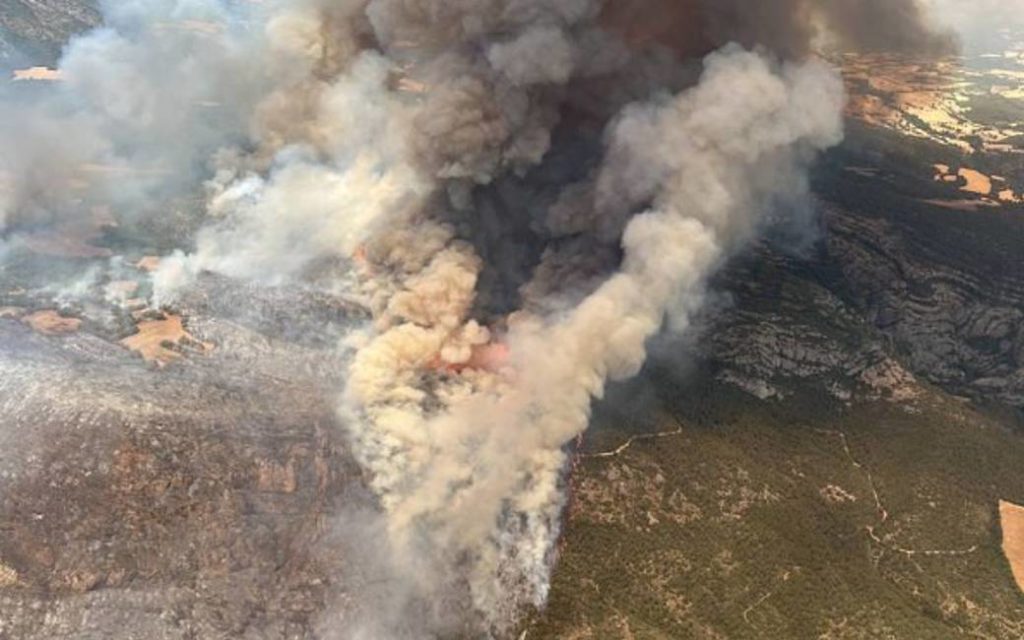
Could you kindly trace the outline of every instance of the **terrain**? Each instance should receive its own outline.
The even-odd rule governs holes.
[[[1022,178],[1018,140],[991,148],[983,139],[1002,140],[986,125],[957,110],[965,125],[944,129],[919,117],[921,104],[885,95],[885,119],[859,109],[871,94],[857,91],[866,60],[849,58],[847,68],[852,96],[846,144],[826,160],[816,182],[822,235],[801,251],[768,241],[737,258],[719,278],[723,299],[696,336],[683,344],[666,343],[642,378],[616,390],[597,412],[574,473],[574,494],[551,602],[529,638],[1017,638],[1024,632],[1024,604],[1002,547],[1013,557],[1015,524],[1000,525],[1000,505],[1024,500],[1017,466],[1021,458],[1022,274],[1020,263],[1024,207],[990,188],[979,192],[957,169],[998,175],[1013,189]],[[925,63],[890,58],[886,68],[873,61],[873,86],[896,86],[900,80],[960,62]],[[952,180],[935,176],[935,163],[957,174]]]
[[[814,180],[818,222],[813,234],[778,221],[759,244],[733,259],[714,284],[714,299],[694,333],[653,343],[654,358],[639,379],[615,387],[596,408],[591,430],[575,449],[572,490],[549,606],[524,623],[523,638],[1018,638],[1024,635],[1024,603],[1005,553],[1000,501],[1024,504],[1022,409],[1024,405],[1024,205],[1001,192],[1024,193],[1024,141],[1011,126],[1024,96],[972,63],[845,59],[852,95],[846,144],[821,162]],[[344,628],[355,616],[353,595],[374,589],[372,574],[348,544],[360,511],[374,509],[334,405],[345,361],[336,341],[365,314],[349,300],[301,287],[264,288],[206,275],[172,309],[148,309],[148,270],[163,247],[137,246],[135,230],[99,225],[96,234],[70,239],[30,233],[15,242],[0,272],[0,638],[306,638]],[[1024,67],[1009,45],[998,68]],[[995,93],[966,88],[956,76],[964,68],[973,86],[1000,87]],[[989,190],[977,189],[962,169],[989,177]],[[43,4],[17,2],[43,23]],[[978,103],[963,110],[954,88]],[[876,71],[865,89],[865,67]]]
[[[723,275],[723,289],[733,293],[725,310],[715,313],[699,339],[666,354],[639,380],[616,391],[598,410],[574,477],[574,499],[550,608],[530,637],[799,638],[1012,638],[1020,636],[1024,607],[1003,552],[998,504],[1024,498],[1017,468],[1022,453],[1016,393],[1018,322],[1001,314],[1014,285],[992,275],[1003,262],[989,249],[953,268],[937,249],[943,236],[993,224],[992,243],[1005,219],[963,219],[905,227],[901,216],[852,212],[834,203],[825,205],[826,239],[814,257],[792,257],[762,246]],[[679,362],[701,363],[679,375]]]
[[[3,400],[4,429],[0,430],[0,638],[129,638],[303,637],[339,588],[334,583],[341,575],[353,589],[360,581],[343,547],[328,540],[342,506],[355,512],[372,504],[360,490],[360,471],[345,451],[331,400],[341,369],[334,346],[283,336],[279,329],[256,323],[251,291],[225,292],[211,281],[188,303],[189,331],[217,347],[193,351],[188,363],[162,367],[111,339],[127,332],[87,319],[80,331],[42,332],[15,317],[24,313],[9,308],[0,325],[0,396]],[[262,292],[263,299],[281,311],[275,321],[300,332],[299,320],[326,324],[349,321],[352,309],[286,292]],[[172,354],[188,348],[165,339],[161,346]],[[205,295],[223,305],[214,309]]]
[[[17,65],[28,66],[53,66],[59,58],[62,49],[69,37],[99,24],[101,17],[95,0],[3,0],[0,4],[0,70]]]

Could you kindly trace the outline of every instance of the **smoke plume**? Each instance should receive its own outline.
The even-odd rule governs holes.
[[[569,443],[586,429],[591,405],[609,382],[634,376],[644,364],[647,341],[664,329],[685,330],[715,269],[762,228],[766,213],[792,209],[808,194],[807,171],[817,153],[841,141],[843,92],[837,73],[810,53],[819,46],[943,53],[952,41],[929,31],[914,0],[633,1],[567,0],[279,0],[253,4],[206,0],[112,1],[105,5],[106,27],[71,43],[60,66],[64,81],[28,112],[4,106],[3,147],[30,150],[0,157],[0,168],[14,186],[0,198],[0,226],[7,234],[80,215],[96,203],[112,204],[121,220],[160,221],[166,203],[201,198],[203,215],[154,244],[179,247],[154,276],[155,304],[172,304],[193,276],[205,270],[268,284],[301,279],[363,301],[373,319],[346,339],[351,365],[338,403],[353,451],[367,472],[383,519],[369,528],[385,583],[398,585],[389,607],[365,607],[357,622],[324,632],[342,637],[405,638],[509,634],[525,611],[545,605],[558,535]],[[82,186],[83,166],[105,166]]]

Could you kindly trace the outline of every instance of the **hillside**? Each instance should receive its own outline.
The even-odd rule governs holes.
[[[549,607],[524,629],[528,638],[1016,638],[1024,621],[1024,607],[1000,547],[999,501],[1024,502],[1020,437],[1021,271],[1014,257],[1023,219],[1010,207],[966,215],[922,202],[918,192],[938,188],[908,162],[870,166],[876,189],[865,191],[864,158],[854,140],[822,167],[818,180],[822,231],[800,252],[782,251],[784,228],[733,261],[717,280],[718,301],[687,339],[657,341],[654,360],[639,380],[614,389],[595,411],[594,426],[578,449],[569,511]],[[17,638],[79,638],[87,610],[90,632],[101,636],[116,628],[151,637],[311,637],[328,614],[345,618],[350,595],[374,588],[371,572],[348,554],[351,510],[372,508],[329,401],[341,383],[334,339],[363,312],[340,299],[300,289],[252,287],[210,276],[175,308],[185,325],[158,346],[173,355],[161,369],[120,344],[159,318],[111,294],[147,296],[146,263],[131,255],[75,285],[96,257],[59,257],[42,238],[6,264],[0,301],[0,359],[5,415],[17,425],[0,447],[0,529],[2,630]],[[93,292],[70,306],[35,276],[41,260],[48,264],[48,281]],[[55,308],[81,324],[36,323],[36,313]]]
[[[12,66],[54,66],[65,43],[71,35],[97,25],[101,21],[96,0],[1,0],[0,5],[0,69]]]
[[[821,159],[813,177],[814,216],[774,220],[758,244],[731,259],[712,283],[710,301],[692,332],[653,341],[651,361],[637,380],[613,386],[594,410],[591,430],[572,448],[571,491],[549,604],[522,624],[520,639],[850,639],[1024,638],[1024,601],[1003,550],[1000,501],[1024,505],[1024,264],[1024,138],[1002,125],[1021,100],[1002,88],[979,70],[943,62],[938,73],[901,60],[846,59],[849,86],[863,91],[871,112],[849,111],[845,145]],[[375,553],[384,534],[336,405],[347,361],[339,342],[368,317],[361,305],[314,284],[264,287],[206,273],[171,308],[149,309],[152,269],[201,219],[201,202],[185,196],[148,229],[106,222],[29,230],[11,242],[0,265],[0,563],[0,640],[104,638],[323,638],[351,623],[361,602],[388,612],[393,593]],[[97,21],[91,5],[0,0],[0,60],[52,64],[66,35]],[[960,89],[972,109],[945,94]]]
[[[847,144],[828,159],[818,177],[822,235],[797,255],[766,242],[735,260],[718,280],[725,299],[686,344],[666,344],[641,379],[617,389],[598,409],[575,472],[573,501],[550,607],[527,633],[528,638],[1017,638],[1024,632],[1024,605],[1001,547],[999,501],[1021,502],[1023,487],[1018,471],[1022,450],[1023,274],[1019,262],[1024,223],[1020,206],[979,207],[966,214],[935,203],[946,198],[972,198],[955,184],[935,184],[929,168],[937,156],[1017,176],[1015,155],[963,154],[930,142],[898,144],[890,132],[851,121]]]
[[[602,417],[582,453],[573,485],[574,497],[550,607],[529,632],[528,638],[1016,638],[1024,629],[1024,607],[1000,548],[999,499],[1021,500],[1024,490],[1018,471],[1023,442],[1000,423],[943,394],[926,391],[909,407],[878,400],[843,404],[805,393],[782,402],[762,401],[698,375],[680,386],[657,384],[661,408],[645,422],[621,414]],[[629,440],[654,428],[661,429],[662,438]]]

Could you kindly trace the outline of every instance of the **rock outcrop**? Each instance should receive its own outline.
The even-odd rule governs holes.
[[[842,184],[832,199],[821,202],[822,234],[814,248],[794,256],[765,243],[735,261],[722,276],[719,286],[730,294],[729,302],[711,316],[703,355],[721,365],[727,378],[763,397],[785,394],[786,380],[811,381],[845,398],[857,386],[884,397],[905,398],[914,376],[964,397],[1024,407],[1024,267],[1019,259],[1019,240],[1024,237],[1024,215],[1010,208],[966,214],[948,211],[890,194],[876,184],[872,200],[857,201],[854,184]]]

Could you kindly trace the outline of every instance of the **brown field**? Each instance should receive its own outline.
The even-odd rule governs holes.
[[[43,335],[60,335],[77,332],[82,323],[81,319],[64,317],[54,310],[42,310],[29,315],[22,318],[22,321],[29,326],[35,331]]]
[[[989,177],[982,173],[972,169],[961,168],[959,171],[959,176],[965,179],[967,184],[960,190],[981,195],[989,195],[992,191],[992,181]]]
[[[181,347],[196,347],[203,352],[213,349],[212,345],[200,342],[185,330],[182,317],[169,313],[164,319],[143,321],[138,324],[138,333],[122,340],[121,344],[127,348],[140,354],[146,361],[154,363],[161,368],[182,357]]]
[[[1010,565],[1015,579],[1020,589],[1024,592],[1024,507],[1019,506],[1005,501],[1000,501],[999,509],[1003,536],[1003,551]]]
[[[61,71],[40,66],[13,71],[13,80],[18,81],[34,80],[41,81],[57,81],[63,79]]]

